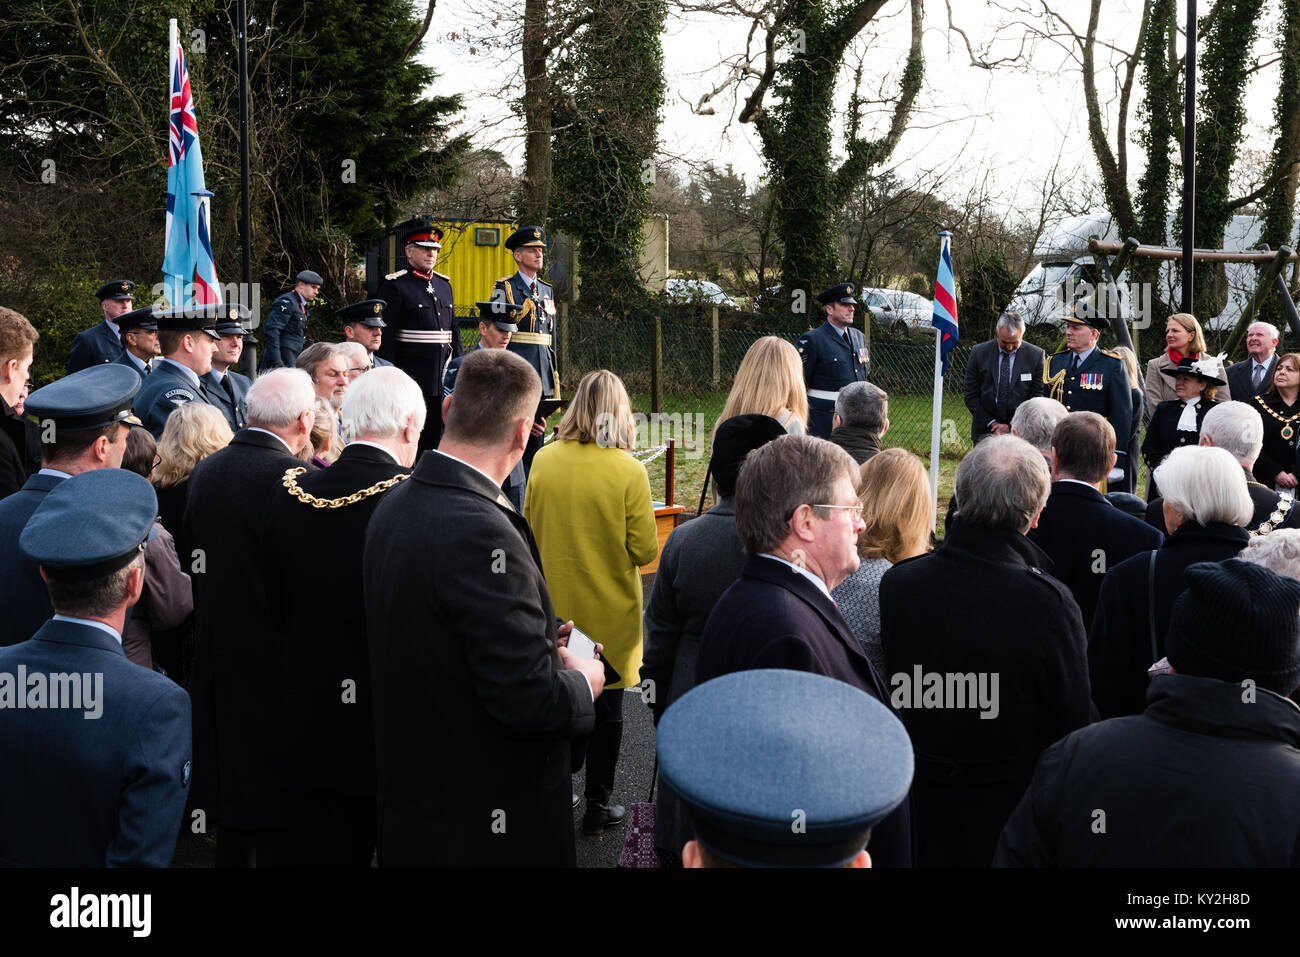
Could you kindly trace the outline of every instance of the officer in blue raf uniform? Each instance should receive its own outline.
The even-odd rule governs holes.
[[[304,270],[297,274],[295,287],[277,297],[272,304],[264,330],[265,346],[258,371],[281,367],[293,368],[298,356],[307,342],[307,325],[306,306],[318,296],[324,278],[312,270]]]
[[[101,468],[118,468],[125,452],[128,423],[139,422],[131,413],[132,400],[142,385],[138,374],[116,363],[91,366],[32,392],[26,403],[23,416],[34,425],[41,440],[42,468],[28,478],[20,490],[0,501],[0,580],[3,584],[5,610],[0,616],[0,647],[27,640],[52,613],[47,594],[36,565],[22,558],[18,541],[25,526],[46,495],[74,474]],[[102,510],[110,511],[106,503],[99,503]]]
[[[104,283],[96,293],[103,312],[104,320],[90,329],[80,332],[74,339],[67,362],[67,372],[73,373],[93,365],[112,362],[122,353],[121,333],[116,321],[119,316],[132,310],[135,282],[123,278]]]
[[[167,677],[129,662],[122,649],[122,633],[128,609],[138,601],[144,584],[144,544],[152,537],[158,502],[149,481],[132,472],[110,467],[73,476],[48,494],[30,519],[19,541],[24,556],[44,571],[55,614],[26,641],[0,650],[0,701],[6,732],[0,736],[0,767],[5,768],[6,786],[0,789],[0,854],[8,866],[90,868],[133,866],[168,867],[171,861],[185,806],[191,770],[191,711],[187,693]],[[33,677],[46,677],[44,702],[33,708]],[[26,682],[14,682],[11,676],[26,672]]]
[[[117,321],[122,337],[123,352],[113,361],[135,371],[142,379],[151,372],[150,362],[158,353],[158,327],[153,306],[144,306],[130,311],[120,316]]]
[[[479,342],[471,352],[481,349],[496,349],[507,348],[512,336],[519,330],[515,320],[523,307],[499,301],[477,302],[480,314],[479,325]],[[503,492],[518,512],[522,515],[526,481],[526,473],[521,459],[502,485]],[[453,395],[457,373],[465,356],[458,356],[449,362],[443,381],[443,398]]]
[[[514,318],[519,328],[511,337],[508,348],[532,364],[542,381],[542,399],[559,399],[560,393],[555,357],[556,310],[552,286],[539,278],[549,240],[541,226],[526,226],[518,229],[506,239],[504,244],[512,253],[518,268],[515,274],[496,280],[492,299],[523,307]],[[530,469],[533,458],[542,445],[545,432],[545,420],[539,420],[535,425],[524,454],[523,462],[526,474]]]
[[[909,735],[892,711],[865,692],[833,678],[805,672],[771,669],[735,672],[700,684],[668,707],[657,727],[657,747],[661,777],[685,806],[695,838],[682,847],[682,862],[685,867],[870,867],[870,830],[907,799],[915,767]]]
[[[383,316],[387,303],[381,299],[368,299],[354,304],[345,306],[335,311],[335,317],[341,320],[345,341],[361,343],[369,355],[371,369],[387,366],[393,366],[392,362],[377,355],[377,351],[382,343],[384,335],[382,331],[386,326]]]
[[[796,344],[802,360],[805,384],[809,399],[809,433],[822,438],[830,438],[835,400],[842,386],[857,381],[868,381],[868,357],[865,335],[852,326],[856,305],[854,284],[844,282],[818,294],[817,301],[825,307],[826,323],[800,336]]]
[[[1132,396],[1126,369],[1121,358],[1098,347],[1100,332],[1109,328],[1109,320],[1084,306],[1066,319],[1066,350],[1056,353],[1045,359],[1043,378],[1048,396],[1061,402],[1070,411],[1092,411],[1106,417],[1117,435],[1115,470],[1125,470],[1127,466],[1126,438],[1130,434],[1132,418]]]
[[[377,297],[385,302],[384,316],[391,333],[384,335],[377,353],[411,376],[420,387],[425,397],[428,413],[418,446],[420,451],[438,446],[442,431],[442,418],[439,412],[442,395],[442,377],[448,362],[463,351],[454,316],[453,291],[448,277],[434,271],[441,245],[442,231],[426,216],[420,216],[401,225],[398,229],[409,268],[387,275],[378,288]]]
[[[211,370],[200,379],[210,400],[221,410],[234,433],[247,426],[245,398],[252,383],[250,379],[235,370],[245,345],[255,345],[257,341],[243,324],[251,318],[251,311],[241,304],[228,306],[215,328],[220,338],[213,356]]]
[[[141,423],[159,440],[167,419],[174,410],[186,402],[198,401],[217,406],[216,400],[211,397],[203,383],[203,377],[212,369],[212,361],[220,337],[216,330],[216,323],[221,316],[238,322],[241,306],[208,305],[172,309],[156,313],[162,353],[134,400],[134,410]]]

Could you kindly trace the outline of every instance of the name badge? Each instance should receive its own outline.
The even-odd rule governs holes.
[[[546,297],[543,303],[543,306],[546,313],[553,316],[556,314],[556,309],[554,301],[552,297]]]
[[[1022,373],[1019,381],[1025,382],[1032,381],[1033,377],[1031,373]]]

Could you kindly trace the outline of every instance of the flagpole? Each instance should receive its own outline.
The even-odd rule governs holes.
[[[243,287],[239,298],[242,305],[249,305],[253,298],[251,294],[251,254],[249,137],[247,43],[248,16],[246,0],[237,0],[238,48],[237,70],[238,74],[239,92],[240,153],[241,171],[241,199],[242,281]],[[244,350],[241,362],[243,374],[254,378],[256,366],[254,347],[248,346]],[[257,326],[259,317],[252,317],[252,325]]]
[[[177,52],[179,41],[178,23],[176,19],[169,19],[169,37],[168,114],[170,116],[172,94],[171,87],[178,67],[177,60]],[[178,284],[184,280],[177,280],[168,274],[166,284],[167,288],[166,297],[170,305],[179,307],[183,302],[183,287]],[[164,262],[166,257],[166,241],[165,239]]]
[[[937,529],[937,508],[940,440],[940,420],[942,413],[942,363],[940,349],[942,338],[942,331],[935,329],[935,352],[932,415],[932,427],[930,465],[931,503],[932,503],[931,518],[932,531]]]

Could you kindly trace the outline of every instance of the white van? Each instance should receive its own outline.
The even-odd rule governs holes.
[[[1011,302],[1003,310],[1018,312],[1028,324],[1062,326],[1067,307],[1105,284],[1088,244],[1092,235],[1108,241],[1123,241],[1110,214],[1097,213],[1085,216],[1071,217],[1048,225],[1033,249],[1035,265],[1020,283]],[[1129,303],[1129,313],[1142,329],[1149,322],[1161,323],[1164,318],[1150,315],[1155,299],[1177,304],[1181,295],[1181,260],[1162,260],[1157,282],[1159,290],[1138,289],[1129,267],[1119,279],[1119,295]],[[1231,263],[1224,264],[1229,296],[1220,314],[1210,317],[1198,316],[1204,329],[1225,331],[1233,328],[1254,293],[1258,279],[1255,265]],[[1261,222],[1256,216],[1234,216],[1225,231],[1224,248],[1229,251],[1250,251],[1259,241]],[[1171,216],[1166,235],[1173,236],[1173,220]]]

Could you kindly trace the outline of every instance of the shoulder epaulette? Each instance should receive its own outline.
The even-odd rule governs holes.
[[[1123,361],[1122,357],[1116,353],[1110,350],[1104,349],[1099,350],[1105,355],[1120,361]]]
[[[392,280],[406,274],[407,270],[404,269],[399,271],[385,276],[385,280]]]
[[[435,271],[432,271],[432,275],[440,277],[449,282],[449,276],[439,273]]]
[[[1056,352],[1050,354],[1048,358],[1055,358],[1056,356],[1060,356],[1068,354],[1071,350],[1067,349]]]
[[[515,304],[514,302],[511,281],[512,275],[501,278],[495,281],[504,291],[507,303],[511,305]]]

